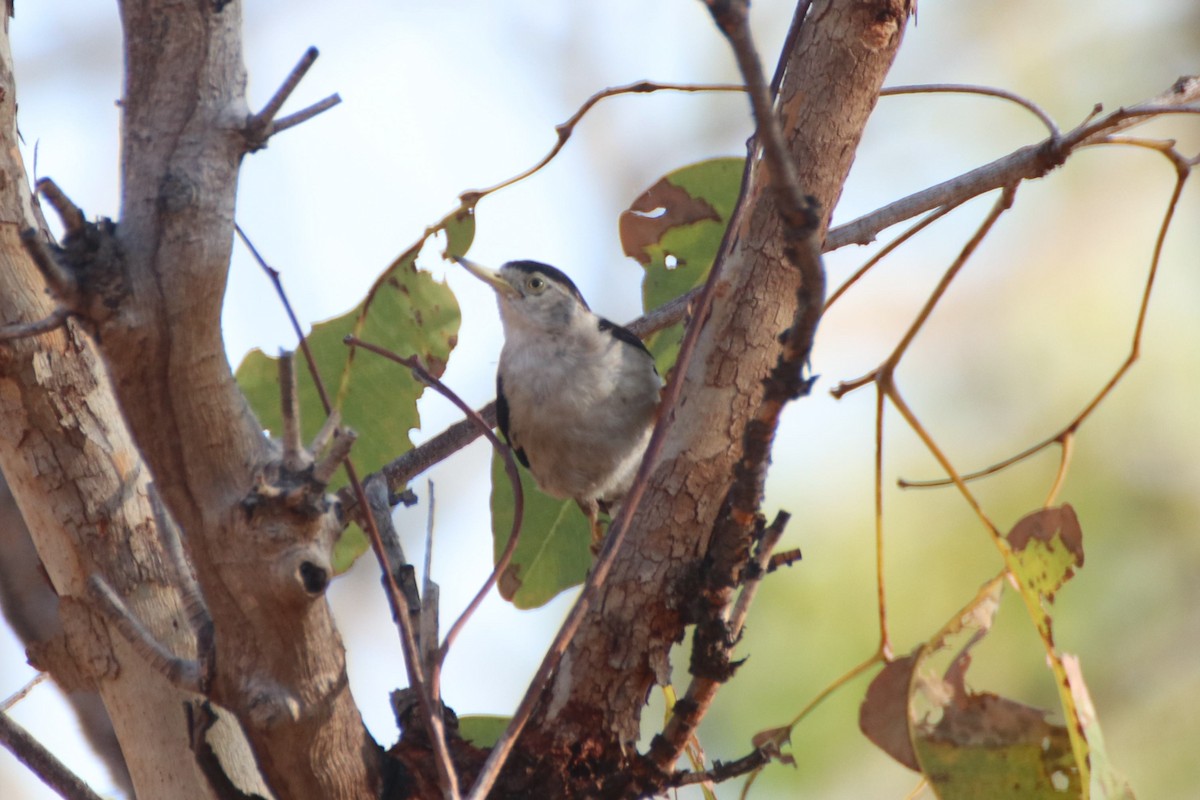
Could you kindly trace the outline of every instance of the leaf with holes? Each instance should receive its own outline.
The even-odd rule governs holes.
[[[669,173],[640,195],[619,217],[618,226],[624,253],[641,263],[645,271],[643,283],[643,309],[648,312],[704,283],[715,260],[739,194],[745,162],[740,158],[718,158],[689,165]],[[662,374],[674,363],[683,329],[679,323],[648,338],[647,343]]]

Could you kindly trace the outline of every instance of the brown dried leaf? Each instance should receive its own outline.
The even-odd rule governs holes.
[[[909,693],[917,658],[909,655],[888,663],[872,681],[868,688],[859,712],[859,726],[864,735],[886,753],[903,765],[915,771],[921,770],[910,737],[908,718]]]
[[[720,221],[720,216],[714,207],[702,198],[693,196],[685,189],[662,178],[634,201],[628,209],[620,214],[618,222],[620,239],[625,254],[645,265],[651,262],[647,249],[660,242],[665,234],[673,228],[705,220]]]
[[[782,753],[781,749],[782,745],[790,742],[790,727],[785,726],[762,730],[752,737],[752,744],[754,748],[762,752],[772,759],[784,764],[795,766],[795,760],[791,755]]]

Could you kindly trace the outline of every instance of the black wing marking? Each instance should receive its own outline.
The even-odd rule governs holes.
[[[616,324],[604,318],[600,318],[599,325],[599,330],[603,332],[608,332],[617,339],[625,343],[635,346],[643,352],[653,360],[653,356],[639,337],[627,328]]]
[[[509,410],[507,400],[504,394],[502,380],[498,373],[496,383],[497,389],[496,408],[498,428],[505,440],[511,442],[509,438]],[[518,461],[528,469],[529,462],[523,449],[512,447],[513,451]]]

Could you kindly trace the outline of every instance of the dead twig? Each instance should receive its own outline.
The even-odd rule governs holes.
[[[253,152],[265,147],[271,136],[282,131],[295,126],[331,108],[341,102],[340,96],[334,94],[302,110],[282,119],[277,119],[278,113],[320,55],[316,47],[309,47],[298,62],[260,112],[251,116],[246,123],[243,134],[245,138],[247,152]]]
[[[1056,497],[1065,477],[1075,433],[1117,386],[1140,357],[1141,342],[1148,313],[1149,303],[1159,270],[1163,249],[1180,199],[1194,164],[1167,143],[1117,137],[1095,143],[1142,147],[1162,154],[1176,170],[1176,180],[1165,212],[1156,236],[1128,353],[1120,365],[1084,408],[1055,433],[1011,456],[982,469],[961,475],[962,480],[968,482],[996,474],[1035,455],[1056,443],[1062,447],[1060,466],[1048,496],[1047,505]],[[951,485],[952,481],[948,478],[928,480],[909,480],[901,478],[897,483],[903,488],[930,488]]]
[[[344,340],[347,345],[359,347],[389,359],[410,369],[421,382],[433,388],[449,400],[464,413],[475,427],[485,436],[505,461],[506,472],[511,482],[514,495],[514,517],[508,541],[489,576],[463,612],[451,627],[438,651],[437,670],[429,677],[436,693],[440,675],[441,667],[455,639],[494,586],[500,574],[508,567],[519,540],[520,529],[523,519],[524,498],[518,470],[510,448],[498,438],[489,424],[473,410],[453,391],[428,371],[416,356],[404,357],[348,334]]]
[[[699,92],[745,92],[744,86],[724,84],[691,84],[667,83],[644,80],[621,86],[608,88],[594,94],[583,103],[569,119],[555,127],[557,141],[548,153],[532,166],[514,176],[484,189],[461,192],[460,198],[464,206],[473,207],[482,198],[526,179],[542,169],[554,159],[563,148],[584,116],[602,100],[625,94],[644,94],[662,91],[694,93]]]
[[[68,309],[59,307],[40,320],[26,323],[16,323],[0,326],[0,341],[8,341],[35,336],[55,330],[63,326],[68,318],[74,314]]]

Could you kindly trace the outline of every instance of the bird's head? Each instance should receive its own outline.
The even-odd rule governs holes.
[[[588,313],[590,309],[572,280],[558,268],[538,262],[525,260],[506,262],[497,272],[464,258],[453,259],[476,277],[488,284],[496,292],[505,328],[530,328],[547,332],[562,331],[569,327],[581,312]]]

